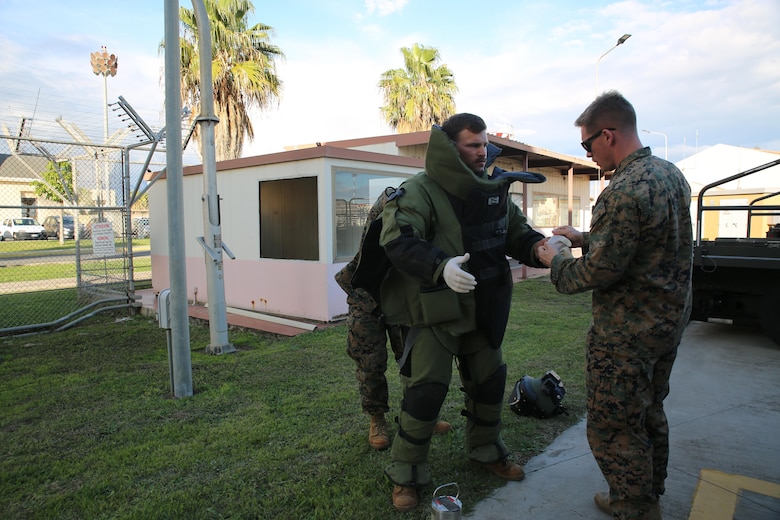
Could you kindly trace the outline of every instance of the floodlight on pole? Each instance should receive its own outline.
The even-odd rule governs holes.
[[[668,160],[668,142],[666,134],[658,132],[655,132],[643,129],[642,131],[646,133],[658,135],[660,135],[664,137],[665,147],[665,154],[664,156],[665,160]]]
[[[595,82],[594,95],[598,97],[598,70],[599,64],[602,58],[617,47],[625,43],[627,39],[631,37],[631,34],[625,34],[618,39],[616,44],[599,57],[596,63],[595,70]]]
[[[104,79],[104,138],[108,141],[108,114],[107,91],[107,77],[116,75],[118,64],[118,57],[114,54],[109,54],[105,46],[101,46],[101,50],[96,52],[91,53],[90,61],[94,75],[102,75]]]
[[[108,142],[109,135],[108,130],[108,111],[107,88],[107,77],[116,75],[118,64],[118,57],[114,54],[109,54],[105,46],[101,46],[101,50],[96,52],[91,52],[90,61],[94,75],[103,75],[104,139],[104,143]],[[102,199],[103,195],[103,180],[98,180],[98,188],[99,198]],[[104,171],[106,188],[108,188],[108,168],[104,163]],[[101,200],[98,206],[102,206]],[[102,221],[102,209],[100,215]]]

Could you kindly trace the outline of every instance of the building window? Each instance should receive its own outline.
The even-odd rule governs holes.
[[[260,258],[267,258],[309,260],[319,260],[317,177],[299,178],[259,182],[260,234]]]
[[[37,219],[37,215],[36,198],[30,197],[26,197],[22,196],[21,200],[22,210],[22,217],[28,217],[32,218]]]
[[[346,261],[353,257],[357,251],[362,233],[362,229],[371,207],[386,187],[398,187],[406,177],[375,174],[353,171],[335,171],[334,176],[334,202],[336,247],[335,261]]]
[[[551,228],[563,225],[568,225],[568,197],[564,195],[559,195],[544,193],[534,193],[533,198],[533,226],[541,228]],[[580,226],[580,197],[573,197],[573,203],[572,226],[576,227]]]

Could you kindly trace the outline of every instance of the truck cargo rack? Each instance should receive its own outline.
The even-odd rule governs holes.
[[[780,190],[754,199],[745,205],[704,205],[705,194],[712,189],[727,183],[749,176],[780,164],[779,159],[709,184],[699,191],[698,200],[693,265],[693,303],[692,320],[760,327],[772,339],[780,345],[780,223],[776,222],[766,233],[766,237],[750,237],[754,233],[753,218],[761,216],[780,216],[780,204],[768,204],[764,202],[777,197],[780,203]],[[746,237],[718,237],[713,240],[702,239],[704,213],[711,211],[744,212],[747,220]]]

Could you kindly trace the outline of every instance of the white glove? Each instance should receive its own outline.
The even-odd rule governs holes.
[[[461,268],[461,265],[467,262],[470,258],[469,252],[464,255],[451,258],[445,266],[442,275],[447,286],[457,293],[467,293],[474,289],[477,284],[475,277]]]
[[[572,242],[566,237],[562,235],[553,235],[547,242],[547,246],[555,249],[560,254],[567,258],[573,258],[571,251]]]

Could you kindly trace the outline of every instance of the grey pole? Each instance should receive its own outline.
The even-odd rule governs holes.
[[[125,220],[124,224],[128,263],[128,292],[131,297],[135,297],[134,270],[132,220],[132,215],[131,210],[133,201],[130,191],[130,149],[125,147],[122,151],[122,175],[125,211]]]
[[[203,0],[192,0],[199,36],[200,80],[200,100],[201,112],[199,117],[203,173],[204,193],[202,197],[204,224],[204,236],[198,239],[205,252],[210,339],[210,344],[205,351],[217,355],[236,351],[235,347],[228,342],[227,325],[227,313],[224,283],[223,248],[233,257],[222,241],[220,217],[219,197],[217,189],[216,161],[214,127],[219,121],[214,112],[213,85],[211,68],[212,56],[210,24]]]
[[[181,115],[180,71],[179,0],[165,0],[165,55],[164,59],[165,69],[166,159],[168,219],[168,238],[170,283],[171,354],[172,376],[175,397],[187,397],[193,395],[187,292],[185,255],[183,208],[183,178],[180,119]]]
[[[665,154],[664,159],[668,161],[668,139],[666,134],[659,132],[650,131],[645,129],[641,130],[646,133],[657,135],[660,135],[664,137],[665,147]]]

